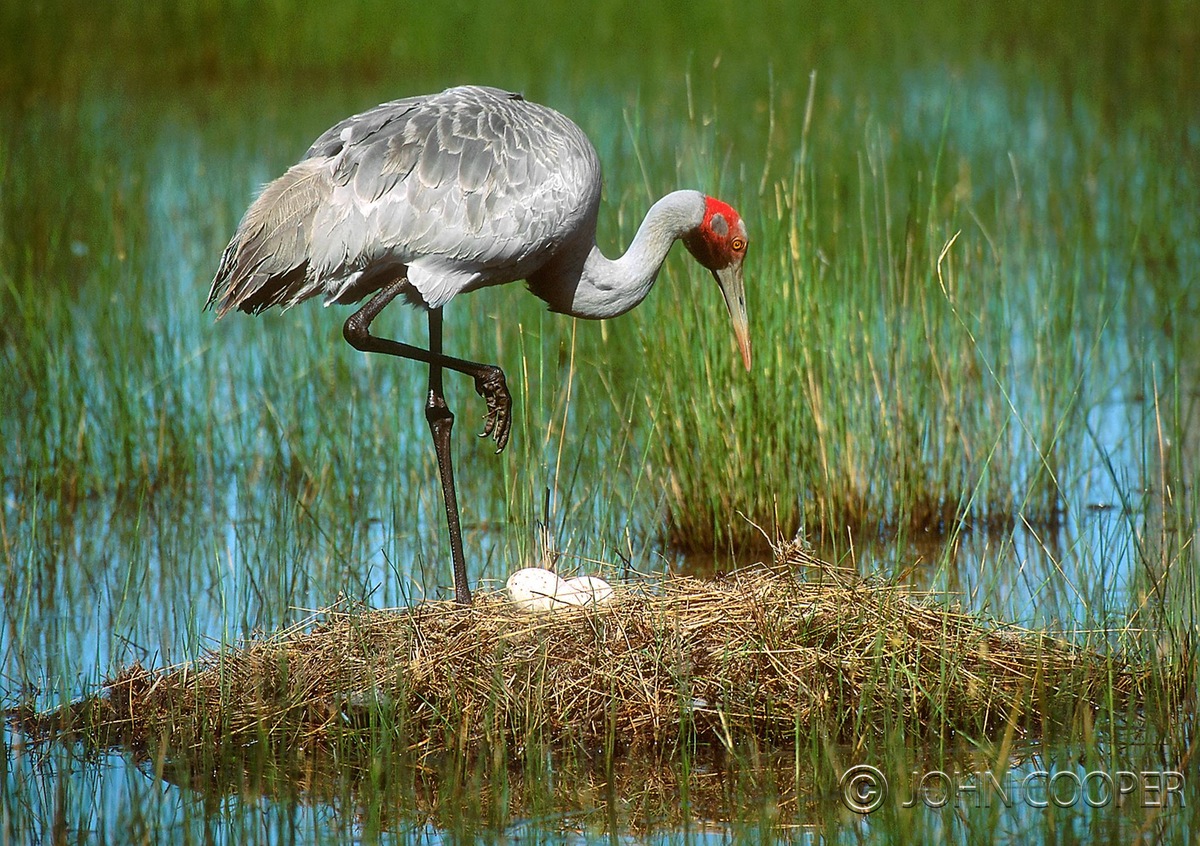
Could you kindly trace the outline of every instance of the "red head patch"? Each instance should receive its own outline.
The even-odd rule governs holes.
[[[685,235],[683,239],[687,247],[702,265],[711,270],[722,269],[743,259],[748,242],[746,228],[740,216],[731,206],[715,198],[706,197],[705,214],[700,226]]]

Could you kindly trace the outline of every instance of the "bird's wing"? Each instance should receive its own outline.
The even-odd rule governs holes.
[[[410,280],[430,307],[439,307],[457,293],[480,285],[526,278],[594,217],[600,191],[599,163],[594,149],[580,128],[559,113],[498,89],[462,86],[430,96],[395,100],[344,120],[318,137],[300,162],[266,188],[247,212],[224,254],[208,300],[222,313],[233,307],[255,312],[274,305],[288,306],[322,293],[328,302],[357,300],[392,279],[400,266],[408,266]]]
[[[377,261],[410,265],[410,280],[431,307],[437,307],[478,278],[499,282],[525,277],[593,213],[599,198],[599,164],[593,147],[577,126],[556,112],[496,89],[455,88],[430,97],[396,101],[346,120],[321,136],[308,153],[328,162],[334,189],[315,217],[311,257],[318,277],[350,280],[350,275]],[[337,300],[353,283],[324,288],[330,300]]]
[[[309,256],[314,218],[333,188],[327,168],[321,168],[319,160],[304,159],[268,185],[245,213],[232,239],[224,251],[209,293],[206,308],[215,305],[219,316],[233,308],[255,313],[275,305],[289,305],[302,299],[308,286]]]

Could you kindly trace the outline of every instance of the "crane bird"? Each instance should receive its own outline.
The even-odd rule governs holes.
[[[598,155],[582,129],[560,113],[499,89],[469,86],[389,102],[341,121],[318,137],[299,162],[268,184],[246,211],[221,259],[204,308],[215,307],[218,319],[234,309],[253,314],[323,294],[325,305],[366,302],[344,322],[343,338],[357,350],[416,360],[429,366],[425,414],[432,433],[447,517],[456,601],[471,604],[451,461],[450,437],[454,418],[443,396],[443,369],[467,374],[487,406],[482,437],[492,437],[499,453],[508,443],[511,424],[511,397],[501,368],[445,355],[442,348],[442,310],[457,294],[520,280],[553,311],[594,320],[624,315],[646,297],[673,242],[678,239],[717,279],[747,371],[751,360],[742,266],[749,238],[743,221],[731,206],[693,190],[673,191],[652,205],[624,256],[608,260],[594,243],[602,183]],[[370,334],[371,321],[397,296],[428,312],[428,349]]]

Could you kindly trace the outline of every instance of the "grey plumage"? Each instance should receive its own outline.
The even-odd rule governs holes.
[[[344,120],[320,135],[298,164],[267,186],[247,211],[220,262],[207,302],[221,315],[232,309],[255,313],[275,305],[286,307],[321,294],[328,303],[354,303],[401,275],[407,275],[410,300],[438,309],[459,292],[534,276],[548,266],[582,265],[592,242],[600,191],[600,169],[596,152],[580,128],[556,111],[523,100],[519,95],[491,88],[462,86],[433,95],[392,101]]]

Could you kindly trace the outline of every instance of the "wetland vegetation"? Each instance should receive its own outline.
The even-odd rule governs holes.
[[[701,743],[692,736],[635,757],[584,744],[507,746],[419,755],[394,725],[368,713],[366,731],[329,754],[221,742],[196,759],[152,743],[121,750],[87,743],[34,746],[16,723],[5,726],[0,842],[308,842],[653,837],[666,841],[768,838],[829,841],[1195,839],[1195,697],[1176,695],[1195,667],[1200,584],[1195,543],[1200,419],[1200,18],[1192,2],[686,4],[651,8],[618,2],[493,10],[458,2],[401,8],[371,0],[320,8],[204,0],[98,8],[62,1],[0,9],[0,475],[0,689],[5,707],[48,711],[80,699],[132,664],[165,669],[255,635],[275,633],[340,600],[384,608],[448,596],[449,554],[422,409],[422,368],[357,354],[340,340],[345,311],[308,304],[285,313],[214,321],[200,310],[219,255],[249,199],[336,119],[384,100],[472,81],[512,88],[568,114],[594,139],[606,172],[598,241],[611,254],[625,246],[652,199],[675,187],[697,187],[736,205],[751,229],[747,284],[756,367],[744,374],[711,281],[674,253],[647,301],[626,317],[598,324],[551,315],[517,285],[468,295],[446,309],[451,353],[501,364],[514,391],[514,438],[500,458],[466,431],[483,410],[466,382],[448,381],[470,577],[497,585],[552,544],[564,568],[652,586],[667,573],[702,574],[770,558],[768,544],[803,536],[821,557],[872,579],[912,586],[988,620],[1054,632],[1112,661],[1147,668],[1141,702],[1088,708],[1034,730],[914,732],[910,722],[867,719],[882,699],[864,703],[848,734],[798,719],[789,742]],[[1039,807],[962,802],[853,814],[839,801],[838,777],[851,764],[872,763],[898,782],[914,772],[1179,771],[1188,804]],[[379,318],[392,336],[424,342],[423,318],[397,306]]]

